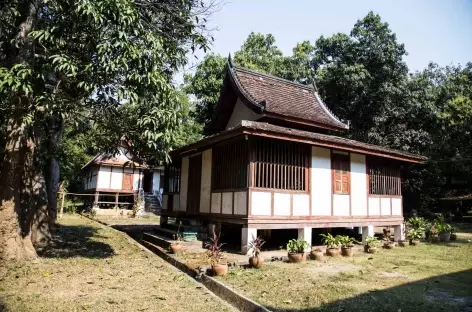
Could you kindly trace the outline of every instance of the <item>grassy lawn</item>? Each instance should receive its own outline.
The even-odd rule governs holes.
[[[20,266],[0,267],[0,311],[152,311],[232,311],[228,307],[206,290],[183,274],[175,270],[160,258],[141,249],[133,244],[122,234],[78,215],[65,215],[60,221],[61,225],[55,237],[54,244],[49,250],[43,252],[38,262]]]
[[[304,264],[271,263],[258,270],[252,269],[238,269],[220,280],[274,311],[403,311],[472,311],[472,243],[467,240],[472,240],[472,234],[459,233],[459,241],[441,244],[431,244],[423,243],[419,247],[396,248],[392,250],[380,250],[377,254],[371,255],[358,251],[353,258],[329,258],[324,262],[309,261]]]

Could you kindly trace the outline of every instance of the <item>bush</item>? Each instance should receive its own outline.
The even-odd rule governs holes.
[[[331,233],[327,233],[329,234],[320,234],[320,236],[324,238],[322,238],[322,243],[328,247],[329,249],[338,247],[340,243],[337,235],[335,238]]]
[[[303,239],[299,238],[300,239],[293,239],[288,242],[286,246],[288,252],[291,253],[304,253],[306,248],[308,248],[309,244],[308,242]]]

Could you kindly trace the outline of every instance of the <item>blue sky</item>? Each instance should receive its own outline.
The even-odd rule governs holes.
[[[468,61],[472,61],[472,0],[376,0],[360,0],[352,1],[326,0],[322,1],[296,0],[289,1],[271,0],[229,0],[220,11],[213,15],[210,25],[219,29],[214,34],[215,41],[211,51],[223,55],[227,55],[238,50],[251,31],[265,33],[272,33],[275,37],[277,46],[288,56],[296,43],[306,40],[313,42],[322,35],[327,36],[340,32],[349,33],[356,21],[364,16],[371,10],[380,15],[384,21],[388,22],[392,30],[396,33],[398,41],[405,44],[406,49],[409,54],[405,59],[411,71],[424,69],[431,60],[443,66],[453,64],[464,64]]]

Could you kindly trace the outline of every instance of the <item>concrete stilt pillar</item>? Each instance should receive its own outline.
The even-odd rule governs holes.
[[[404,223],[397,225],[394,226],[394,230],[395,240],[396,241],[404,240],[405,238],[404,227]]]
[[[373,225],[367,225],[369,226],[362,227],[362,243],[365,244],[366,237],[370,236],[374,236],[374,229]]]
[[[358,234],[362,234],[363,233],[362,228],[363,227],[357,227]]]
[[[247,254],[248,252],[248,244],[255,238],[257,238],[257,229],[255,228],[250,228],[244,227],[242,228],[241,243],[241,253],[243,254]]]
[[[212,238],[215,233],[216,229],[216,225],[211,223],[209,224],[208,225],[208,237],[211,238]]]
[[[298,231],[298,238],[301,239],[299,238],[303,239],[308,242],[309,245],[305,251],[307,252],[311,250],[312,240],[312,228],[310,227],[305,227],[303,228],[299,228]]]

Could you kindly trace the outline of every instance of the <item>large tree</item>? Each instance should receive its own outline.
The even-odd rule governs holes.
[[[3,131],[0,194],[0,260],[35,258],[35,247],[48,238],[51,224],[55,217],[55,207],[48,205],[48,199],[55,198],[58,172],[56,156],[60,147],[61,134],[66,123],[78,118],[100,121],[119,122],[111,117],[125,105],[131,109],[143,106],[151,109],[141,111],[139,122],[143,125],[151,121],[147,136],[158,140],[164,131],[168,136],[178,126],[179,118],[169,113],[172,109],[175,96],[171,82],[172,75],[186,62],[186,55],[189,49],[206,48],[207,44],[204,15],[210,12],[205,4],[195,0],[148,1],[116,0],[82,0],[78,1],[66,0],[12,0],[4,2],[0,10],[0,109],[2,113]],[[160,147],[170,148],[169,144],[164,144]]]

